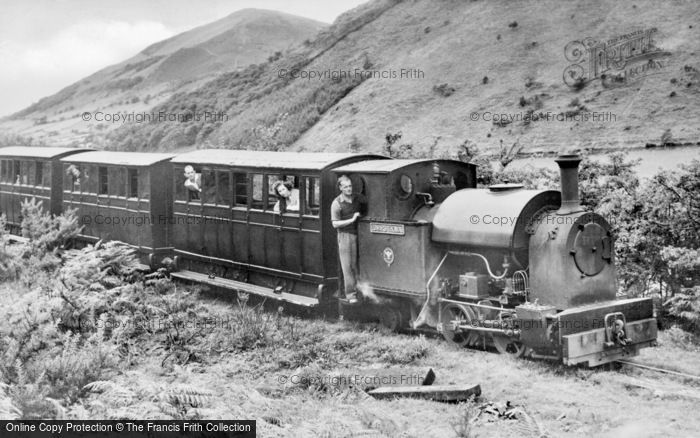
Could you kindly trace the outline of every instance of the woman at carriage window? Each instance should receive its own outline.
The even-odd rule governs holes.
[[[299,190],[293,187],[291,183],[279,180],[274,183],[273,188],[274,193],[278,195],[278,200],[274,206],[272,211],[279,213],[283,213],[287,211],[299,211]]]

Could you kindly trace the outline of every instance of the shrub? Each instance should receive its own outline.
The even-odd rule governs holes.
[[[72,402],[76,400],[83,387],[89,382],[102,379],[105,373],[117,365],[116,352],[113,346],[105,341],[104,324],[98,324],[98,330],[88,338],[83,338],[80,334],[68,332],[63,336],[61,345],[56,347],[54,352],[46,359],[39,361],[34,365],[41,375],[45,375],[48,383],[52,386],[48,395],[57,398],[66,398]]]
[[[2,376],[0,376],[0,417],[4,420],[17,420],[21,418],[22,414],[21,410],[16,406],[11,396],[9,389],[10,389],[9,385],[2,382]]]
[[[22,266],[18,251],[21,250],[18,246],[14,246],[9,245],[9,235],[7,228],[6,216],[3,213],[0,217],[0,281],[4,281],[13,280],[17,278],[21,270]]]
[[[695,288],[689,289],[684,293],[679,293],[671,297],[664,305],[669,316],[679,321],[682,328],[696,334],[700,334],[700,286]]]
[[[53,406],[58,405],[58,410],[62,410],[59,404],[54,400],[48,398],[49,387],[46,383],[44,374],[32,381],[28,376],[21,361],[17,360],[14,364],[14,370],[17,377],[16,384],[7,386],[6,395],[10,410],[10,414],[18,415],[21,419],[48,419],[55,418],[57,413]]]
[[[40,256],[54,249],[65,246],[68,242],[77,237],[82,228],[78,223],[78,219],[76,214],[76,210],[70,209],[66,211],[61,215],[53,217],[50,213],[44,212],[42,202],[32,198],[21,203],[22,224],[21,222],[22,236],[28,239],[29,243],[28,252],[26,255],[33,254]]]
[[[383,149],[384,154],[393,158],[415,158],[413,151],[413,145],[405,143],[400,145],[396,148],[396,144],[400,140],[402,136],[402,132],[398,132],[394,134],[388,133],[385,136],[385,143]]]
[[[454,87],[450,86],[446,83],[441,84],[433,86],[433,91],[444,97],[448,97],[453,94],[456,90]]]
[[[54,281],[52,294],[61,298],[63,304],[59,311],[62,327],[81,332],[94,330],[90,320],[99,317],[102,313],[107,312],[111,305],[124,290],[120,288],[138,277],[138,261],[135,256],[134,250],[127,246],[118,242],[110,242],[103,244],[98,242],[94,245],[89,245],[82,249],[73,249],[65,252],[63,265],[58,272]]]

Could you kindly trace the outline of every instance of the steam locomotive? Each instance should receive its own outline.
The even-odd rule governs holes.
[[[174,278],[258,296],[304,308],[328,311],[335,309],[348,316],[372,314],[391,329],[433,328],[455,345],[493,346],[503,354],[553,359],[571,365],[580,363],[595,366],[638,354],[639,349],[655,344],[656,326],[651,298],[617,299],[613,241],[610,225],[599,215],[585,211],[578,201],[578,155],[564,155],[557,158],[561,173],[561,191],[527,190],[516,184],[498,184],[485,189],[476,189],[476,165],[449,160],[398,160],[376,155],[218,150],[199,150],[178,155],[29,147],[0,148],[0,208],[12,233],[20,233],[22,199],[36,197],[53,215],[74,207],[84,226],[78,241],[119,240],[133,247],[145,265],[153,269],[170,260]],[[330,218],[330,204],[338,193],[337,178],[343,174],[352,180],[354,189],[367,199],[367,212],[358,223],[360,287],[363,297],[359,305],[350,305],[337,294],[343,282],[337,255],[337,242]],[[280,179],[299,192],[299,209],[278,212],[274,186]],[[201,189],[195,196],[185,186],[185,172],[190,166],[198,176]]]

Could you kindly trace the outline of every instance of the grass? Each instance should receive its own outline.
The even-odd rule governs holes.
[[[549,362],[510,359],[488,351],[457,349],[438,338],[394,334],[377,325],[301,318],[281,310],[266,312],[262,306],[252,306],[245,297],[234,303],[212,299],[195,287],[184,287],[161,276],[139,277],[130,268],[135,259],[126,248],[113,244],[63,252],[61,263],[47,263],[39,270],[29,267],[36,259],[19,259],[13,277],[0,285],[0,334],[0,418],[147,419],[256,419],[259,436],[379,437],[448,436],[639,436],[690,436],[700,428],[700,418],[690,415],[700,382],[627,367],[618,372],[566,367]],[[367,388],[408,381],[416,385],[430,367],[436,374],[435,385],[481,384],[482,396],[463,405],[406,399],[377,401],[366,394]],[[700,348],[694,339],[676,328],[660,334],[659,347],[643,351],[641,360],[687,373],[698,374]],[[508,418],[487,412],[485,406],[512,406],[514,414]],[[656,387],[638,387],[633,381],[653,381]],[[13,246],[4,250],[21,252],[21,248]],[[39,252],[36,261],[47,257]]]
[[[268,313],[244,303],[225,303],[200,297],[197,290],[171,285],[157,293],[143,288],[141,301],[170,311],[172,327],[148,332],[128,331],[129,353],[123,345],[125,334],[116,330],[99,342],[96,332],[77,340],[77,335],[46,335],[46,343],[56,342],[52,350],[34,346],[38,358],[52,351],[54,359],[39,364],[26,356],[27,376],[9,383],[10,393],[25,397],[19,408],[26,414],[44,418],[58,416],[55,399],[67,418],[140,418],[157,419],[180,418],[256,418],[260,436],[513,436],[539,436],[538,423],[548,436],[618,436],[641,430],[655,437],[672,432],[687,437],[700,427],[700,420],[686,414],[693,404],[689,399],[626,386],[625,377],[648,377],[673,385],[680,382],[672,376],[650,374],[643,370],[623,368],[620,373],[597,369],[568,368],[547,362],[509,359],[491,352],[456,349],[439,339],[389,333],[377,325],[304,319],[281,313]],[[469,404],[444,404],[421,400],[376,401],[363,392],[377,376],[419,375],[432,367],[440,385],[478,383],[482,388],[482,397]],[[698,346],[677,332],[661,333],[659,347],[643,352],[643,361],[655,356],[662,362],[674,358],[677,369],[697,373]],[[39,292],[25,289],[14,282],[0,286],[0,300],[17,304],[0,309],[1,321],[18,314],[16,307],[25,308]],[[502,419],[480,411],[479,407],[488,402],[501,403],[508,401],[526,413],[515,419]],[[197,329],[174,328],[184,316],[229,322]],[[89,363],[99,373],[86,376],[80,368]],[[48,321],[38,321],[39,333],[47,333]],[[15,332],[4,324],[0,332],[4,338]],[[130,358],[117,364],[107,359]],[[94,342],[105,354],[96,355]],[[618,406],[635,406],[623,411]]]

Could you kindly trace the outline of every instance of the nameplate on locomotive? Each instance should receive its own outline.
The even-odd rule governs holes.
[[[405,228],[403,224],[394,224],[380,223],[376,223],[370,222],[370,233],[380,234],[401,235],[405,235]]]

